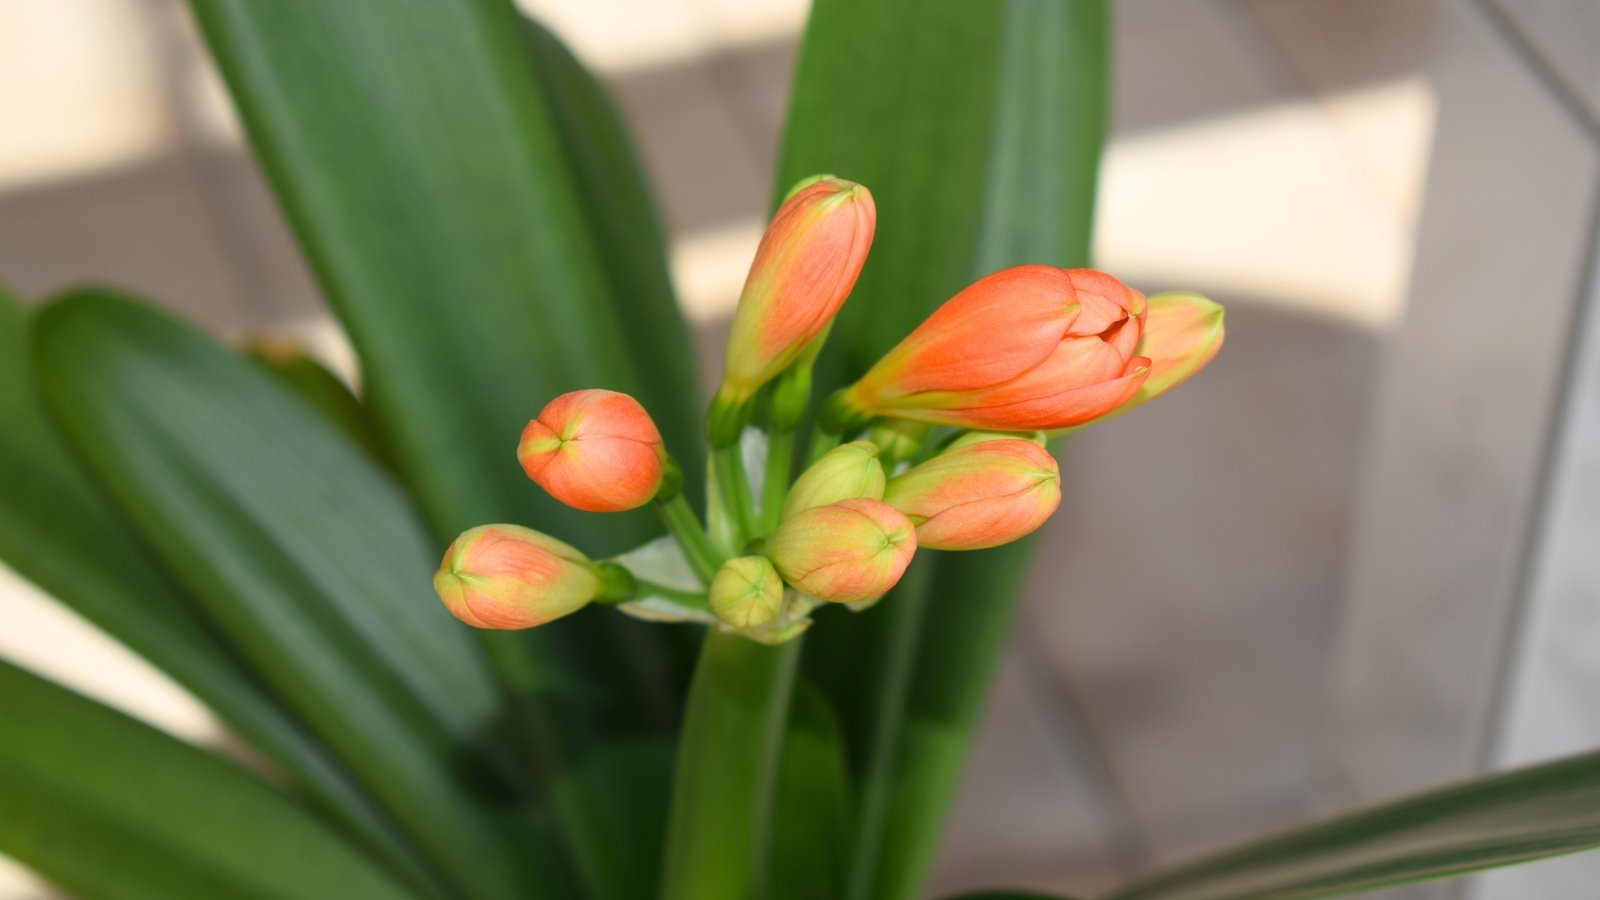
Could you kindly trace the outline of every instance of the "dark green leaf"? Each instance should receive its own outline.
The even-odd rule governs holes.
[[[839,725],[825,696],[810,684],[796,686],[783,750],[774,823],[771,893],[774,900],[828,900],[842,895],[849,852],[852,801],[850,782]]]
[[[248,772],[125,716],[0,661],[0,810],[0,848],[73,892],[89,897],[161,900],[240,898],[295,900],[314,897],[384,900],[414,897],[327,827]]]
[[[779,186],[814,172],[831,172],[866,184],[877,198],[879,229],[871,255],[820,365],[819,380],[828,389],[856,376],[956,290],[988,271],[1023,262],[1082,265],[1087,257],[1095,176],[1105,123],[1105,3],[1101,0],[935,0],[817,0],[802,49]],[[915,896],[937,840],[991,677],[997,649],[1009,627],[1027,551],[1026,545],[918,561],[919,567],[938,566],[932,593],[907,585],[858,618],[820,622],[807,653],[806,667],[828,689],[846,727],[852,766],[862,783],[851,898],[881,900]]]
[[[219,714],[235,730],[308,790],[317,803],[415,879],[418,871],[389,824],[324,747],[262,690],[184,602],[181,589],[161,570],[82,471],[48,422],[35,394],[25,348],[26,315],[16,300],[0,291],[0,423],[0,470],[7,474],[0,482],[0,556],[14,569],[165,671]]]
[[[659,531],[648,510],[600,517],[557,505],[524,477],[513,456],[519,430],[548,400],[565,391],[592,386],[626,391],[640,397],[690,471],[695,471],[696,415],[681,321],[664,282],[654,219],[615,124],[588,78],[546,40],[529,42],[514,8],[503,0],[280,0],[191,0],[237,102],[253,143],[333,309],[345,324],[362,362],[367,402],[405,480],[414,487],[434,539],[433,556],[466,527],[497,521],[518,523],[557,535],[596,555],[633,548]],[[688,648],[667,629],[651,629],[596,609],[522,635],[485,636],[499,679],[513,700],[515,721],[552,779],[571,785],[565,771],[593,759],[632,758],[612,749],[671,731],[688,671]],[[631,854],[617,827],[638,828],[629,800],[596,779],[603,793],[557,802],[555,813],[591,888],[605,894],[655,854]],[[661,769],[650,794],[664,797],[668,772]]]
[[[1287,900],[1361,892],[1600,847],[1600,752],[1496,775],[1335,818],[1154,874],[1112,894],[1110,900]]]
[[[257,338],[247,342],[246,353],[263,365],[356,444],[380,461],[392,467],[392,463],[376,432],[371,417],[351,389],[331,371],[296,344],[273,338]]]
[[[686,496],[700,497],[703,472],[702,441],[693,399],[700,394],[690,336],[674,294],[667,265],[665,240],[654,201],[623,119],[602,85],[552,32],[530,19],[526,24],[535,81],[547,103],[574,187],[582,199],[581,209],[600,259],[610,299],[632,324],[624,332],[629,352],[645,376],[658,386],[657,395],[671,399],[671,405],[661,407],[670,418],[660,422],[673,452],[684,470]]]
[[[381,469],[271,376],[171,319],[106,292],[84,291],[42,309],[35,323],[34,345],[39,384],[49,408],[144,538],[253,669],[338,756],[453,881],[481,897],[529,897],[529,884],[554,878],[538,849],[513,848],[494,808],[510,798],[476,795],[505,789],[471,780],[488,778],[484,746],[497,727],[498,695],[467,630],[448,616],[430,591],[432,553],[404,497]]]
[[[595,118],[589,131],[559,138],[549,98],[558,97],[576,115],[598,116],[587,88],[571,81],[540,91],[538,75],[567,69],[560,60],[542,61],[536,74],[519,18],[510,3],[482,0],[442,3],[431,0],[294,0],[264,4],[243,0],[193,0],[193,7],[242,113],[254,146],[330,301],[357,346],[369,403],[441,540],[484,521],[514,521],[556,530],[594,552],[618,552],[655,531],[646,515],[586,517],[558,505],[527,481],[513,461],[518,432],[546,401],[564,391],[599,386],[637,394],[675,439],[693,434],[694,396],[678,392],[678,374],[644,369],[629,336],[669,345],[684,335],[682,323],[655,334],[631,328],[647,303],[656,324],[675,317],[647,254],[652,244],[647,206],[626,248],[628,285],[652,285],[626,310],[612,301],[604,257],[595,245],[595,234],[613,235],[640,197],[625,174],[607,215],[590,218],[567,155],[574,150],[611,146],[611,126]],[[618,150],[587,161],[587,178],[605,179]]]

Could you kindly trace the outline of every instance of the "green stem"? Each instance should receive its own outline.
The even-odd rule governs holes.
[[[840,434],[827,432],[819,427],[812,432],[807,457],[807,466],[814,463],[829,451],[840,445],[842,438]]]
[[[719,900],[723,898],[759,898],[765,895],[765,873],[777,768],[801,643],[799,639],[769,647],[734,634],[708,630],[690,690],[679,746],[660,900]]]
[[[653,594],[663,597],[683,606],[698,609],[708,609],[708,601],[706,593],[685,591],[669,587],[656,582],[641,578],[635,575],[634,579],[637,586],[637,595]]]
[[[738,534],[737,545],[741,546],[757,534],[753,499],[744,462],[740,442],[713,450],[713,464],[720,499]]]
[[[703,584],[708,584],[723,560],[723,556],[712,543],[704,527],[681,493],[669,501],[656,505],[669,532],[679,544],[690,564]]]
[[[777,527],[780,510],[791,480],[795,440],[795,431],[791,429],[775,429],[769,433],[767,454],[760,506],[761,535],[768,534]]]

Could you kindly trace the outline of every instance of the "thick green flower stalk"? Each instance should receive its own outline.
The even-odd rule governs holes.
[[[644,406],[626,394],[591,388],[556,397],[526,426],[516,452],[525,473],[552,497],[578,510],[612,512],[656,505],[692,583],[669,585],[632,554],[599,563],[557,539],[512,524],[472,528],[452,545],[435,583],[442,600],[460,620],[480,628],[527,629],[600,601],[645,618],[702,622],[710,629],[691,692],[679,752],[662,896],[670,900],[761,895],[773,782],[801,637],[826,604],[861,610],[889,592],[908,570],[919,548],[959,551],[1006,545],[1038,529],[1060,504],[1060,474],[1041,432],[1075,428],[1143,403],[1193,374],[1214,355],[1223,338],[1221,307],[1193,293],[1146,297],[1101,271],[1030,265],[996,272],[956,295],[851,386],[836,393],[818,411],[809,464],[792,479],[792,441],[809,405],[812,365],[865,261],[877,220],[868,189],[832,176],[816,176],[798,184],[782,203],[758,249],[734,318],[722,381],[706,417],[713,473],[703,521],[680,494],[681,475]]]

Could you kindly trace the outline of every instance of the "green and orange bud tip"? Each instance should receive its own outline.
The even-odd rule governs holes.
[[[574,612],[601,595],[604,585],[601,576],[583,554],[566,543],[530,529],[514,525],[484,525],[465,531],[450,545],[434,578],[434,588],[448,610],[457,618],[473,627],[509,630],[531,628]]]
[[[801,182],[781,204],[762,239],[740,297],[732,323],[719,396],[734,406],[749,398],[798,359],[821,336],[852,289],[864,263],[875,231],[876,211],[869,191],[859,184],[827,175]]]
[[[878,457],[880,448],[868,441],[856,441],[833,448],[805,470],[791,487],[784,499],[779,520],[787,519],[803,510],[857,498],[881,499],[886,483],[885,473]]]
[[[1060,505],[1059,469],[1055,460],[1040,444],[1022,438],[979,441],[949,450],[889,481],[883,501],[904,513],[915,524],[919,546],[944,550],[974,550],[997,546],[1017,540],[1039,528]]]
[[[644,408],[630,395],[607,390],[591,389],[566,393],[552,401],[524,428],[518,448],[518,458],[526,474],[559,501],[574,508],[594,512],[617,512],[636,508],[653,500],[662,487],[667,460],[659,431]]]
[[[1045,447],[1048,436],[1046,432],[1041,431],[1019,432],[984,431],[967,431],[956,437],[943,451],[947,453],[974,444],[998,440],[1012,440],[1019,439],[1029,441]]]
[[[865,601],[885,594],[899,581],[917,548],[915,528],[905,515],[879,500],[858,498],[800,511],[780,525],[767,540],[763,551],[786,581],[801,591],[820,600],[845,603]]]
[[[782,578],[769,560],[761,556],[746,556],[729,559],[716,572],[709,587],[709,607],[716,617],[730,626],[741,629],[759,628],[776,619],[781,612],[785,587]]]
[[[1134,354],[1150,359],[1150,373],[1138,392],[1118,412],[1136,407],[1175,387],[1196,373],[1214,358],[1222,345],[1225,335],[1223,306],[1203,296],[1187,292],[1169,292],[1149,297],[1149,309],[1144,329]]]

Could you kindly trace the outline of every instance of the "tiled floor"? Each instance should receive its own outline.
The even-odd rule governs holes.
[[[947,889],[1001,881],[1081,891],[1107,885],[1138,867],[1305,816],[1309,772],[1374,362],[1402,305],[1432,120],[1428,89],[1417,76],[1437,3],[1422,0],[1120,0],[1118,8],[1116,134],[1106,165],[1097,251],[1101,263],[1146,288],[1193,287],[1230,304],[1229,349],[1180,403],[1164,403],[1076,438],[1068,458],[1067,499],[1032,583],[1026,640],[1013,647],[935,881]],[[217,100],[218,92],[174,0],[63,0],[29,38],[29,56],[6,53],[35,7],[0,5],[0,69],[2,86],[0,120],[42,122],[33,144],[0,157],[0,276],[35,297],[84,278],[131,285],[224,332],[253,325],[316,327],[315,293]],[[674,263],[688,309],[713,348],[759,233],[796,33],[805,12],[802,0],[529,0],[609,77],[636,127],[675,238]],[[0,654],[15,657],[62,625],[25,591],[6,591],[0,601]],[[49,53],[86,29],[107,43],[106,71],[74,72],[76,53]],[[116,150],[64,166],[59,148],[79,147],[88,118],[117,135],[86,142]],[[35,896],[23,888],[0,888],[0,897]],[[82,651],[86,678],[100,651]]]

